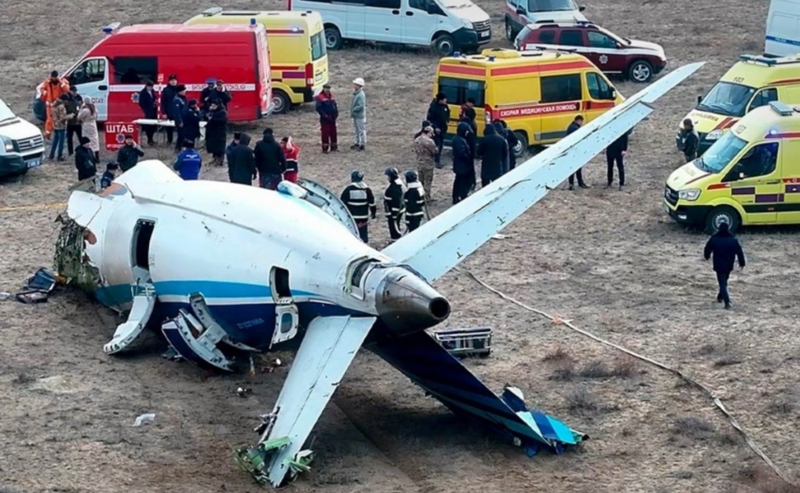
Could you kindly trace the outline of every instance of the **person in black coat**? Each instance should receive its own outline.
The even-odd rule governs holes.
[[[484,133],[484,137],[478,145],[477,151],[478,155],[482,159],[481,168],[481,182],[484,187],[501,177],[507,160],[509,151],[507,142],[502,136],[497,133],[493,125],[486,125]]]
[[[607,167],[607,184],[606,188],[612,187],[614,176],[614,164],[616,163],[619,175],[619,188],[621,191],[625,184],[624,158],[628,148],[628,138],[629,132],[626,132],[606,148]]]
[[[172,104],[175,97],[177,95],[178,79],[174,73],[169,76],[168,84],[161,90],[161,112],[164,117],[174,121],[175,120],[171,117],[172,111]],[[168,145],[173,143],[174,128],[170,127],[166,127],[167,143]]]
[[[507,123],[503,120],[495,120],[494,123],[499,134],[501,134],[506,140],[509,146],[508,171],[515,169],[516,165],[516,156],[513,150],[519,145],[519,141],[514,132],[509,129]]]
[[[286,162],[285,155],[279,144],[274,137],[272,128],[266,128],[263,132],[263,139],[255,145],[255,161],[259,176],[260,187],[276,190],[279,182],[281,181],[283,172],[286,170]]]
[[[200,136],[200,124],[202,117],[196,100],[191,100],[182,111],[181,119],[182,125],[182,136],[184,141],[190,141],[196,144],[196,142]]]
[[[256,176],[256,170],[254,152],[249,146],[251,139],[246,133],[242,133],[239,137],[239,141],[235,148],[233,148],[229,156],[229,171],[232,183],[251,185]]]
[[[459,121],[469,124],[470,130],[466,137],[467,143],[468,143],[473,160],[477,158],[477,138],[478,134],[475,110],[471,107],[464,108],[464,117]],[[477,184],[476,177],[474,173],[474,164],[473,167],[473,177],[472,175],[470,190],[473,192]]]
[[[437,152],[435,158],[435,164],[437,168],[441,168],[441,155],[444,141],[447,131],[450,118],[450,109],[447,103],[447,99],[446,94],[439,92],[429,106],[427,114],[426,120],[430,122],[434,130],[434,141],[437,146]]]
[[[123,173],[133,168],[138,163],[138,159],[144,156],[144,153],[140,147],[134,141],[132,135],[125,135],[124,145],[118,150],[117,158],[117,162]]]
[[[579,187],[585,189],[590,187],[584,182],[582,174],[582,169],[578,169],[575,173],[571,174],[568,179],[569,185],[569,190],[574,190],[574,182],[576,176],[577,178]],[[570,124],[566,132],[566,136],[568,136],[576,131],[581,128],[584,122],[584,117],[578,114]]]
[[[468,123],[463,121],[458,124],[456,136],[452,140],[451,144],[453,159],[453,170],[455,174],[455,178],[452,192],[453,204],[456,204],[468,196],[475,177],[474,159],[468,139],[472,129]]]
[[[226,148],[225,155],[228,165],[228,171],[229,181],[233,182],[233,173],[232,154],[234,150],[239,144],[242,133],[236,132],[233,134],[233,138]]]
[[[139,92],[138,99],[138,103],[143,113],[143,117],[146,119],[157,120],[158,114],[155,91],[153,82],[148,80],[145,84],[145,87]],[[155,125],[143,125],[142,128],[147,138],[147,144],[150,146],[154,145],[154,141]]]
[[[738,262],[741,269],[745,268],[746,263],[743,250],[737,239],[729,230],[729,226],[727,222],[721,222],[718,227],[718,232],[711,236],[706,245],[704,251],[704,256],[705,260],[709,260],[713,254],[713,270],[715,271],[719,286],[719,291],[717,297],[717,302],[724,302],[726,310],[731,307],[731,302],[727,287],[728,279],[734,267],[734,261],[738,259]]]
[[[97,163],[95,159],[95,154],[91,149],[91,140],[87,137],[81,137],[79,141],[80,144],[75,151],[75,165],[78,172],[78,180],[81,181],[96,176],[97,170]]]
[[[175,88],[176,93],[172,99],[169,108],[168,118],[174,122],[177,136],[176,149],[178,151],[182,150],[183,143],[185,143],[183,118],[184,110],[187,106],[187,100],[185,95],[186,91],[186,87],[182,85],[177,85]],[[168,143],[171,142],[168,133]]]
[[[227,142],[227,130],[228,118],[226,110],[221,105],[219,101],[214,100],[209,103],[208,111],[205,116],[207,122],[205,136],[205,143],[206,151],[213,156],[212,164],[219,166],[223,166]]]

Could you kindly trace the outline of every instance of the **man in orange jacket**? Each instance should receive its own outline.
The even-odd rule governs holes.
[[[41,86],[41,100],[46,103],[46,110],[45,137],[49,139],[52,133],[53,127],[53,123],[51,115],[51,110],[52,104],[60,98],[64,94],[68,94],[70,85],[67,79],[60,77],[58,71],[52,71],[49,78],[44,81]]]

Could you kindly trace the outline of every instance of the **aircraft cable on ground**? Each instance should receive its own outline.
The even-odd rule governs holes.
[[[649,364],[672,373],[691,385],[699,389],[713,400],[714,405],[728,418],[730,423],[744,438],[747,444],[775,473],[781,479],[789,485],[796,486],[772,461],[760,448],[753,438],[746,432],[731,413],[725,407],[717,393],[707,385],[692,378],[687,374],[667,365],[627,349],[621,346],[601,338],[574,325],[571,320],[567,320],[554,316],[525,304],[493,287],[482,280],[469,270],[461,267],[456,267],[452,270],[465,273],[477,283],[483,287],[506,301],[535,314],[550,320],[555,324],[563,325],[584,336],[636,358]]]

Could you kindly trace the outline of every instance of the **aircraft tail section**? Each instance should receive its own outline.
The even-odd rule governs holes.
[[[392,365],[455,413],[470,418],[491,430],[513,439],[515,444],[523,446],[529,455],[534,455],[542,446],[557,454],[561,453],[565,446],[576,445],[589,436],[573,430],[560,421],[542,412],[529,410],[525,404],[520,391],[512,387],[506,387],[502,398],[494,393],[426,332],[418,332],[398,339],[382,339],[364,346]]]

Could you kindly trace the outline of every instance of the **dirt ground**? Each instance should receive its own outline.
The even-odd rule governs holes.
[[[618,33],[664,44],[672,66],[706,59],[703,70],[660,101],[654,115],[636,129],[628,160],[629,185],[624,192],[603,190],[605,167],[598,159],[584,170],[592,189],[578,192],[556,190],[506,230],[505,240],[493,240],[463,264],[491,284],[534,307],[571,320],[583,328],[691,374],[720,392],[726,404],[780,469],[797,478],[800,448],[795,432],[800,414],[800,344],[795,333],[800,312],[793,289],[800,249],[796,229],[751,229],[740,234],[749,266],[731,278],[734,309],[726,312],[714,302],[715,284],[709,265],[700,260],[705,236],[676,227],[661,211],[664,178],[680,163],[672,140],[678,122],[700,94],[733,63],[739,53],[760,51],[768,1],[589,0],[586,15]],[[449,326],[491,326],[495,331],[493,357],[467,364],[499,392],[506,382],[521,387],[529,402],[593,437],[572,454],[527,458],[520,450],[487,435],[454,416],[371,353],[360,354],[318,426],[317,459],[312,474],[291,486],[297,492],[567,492],[789,492],[779,484],[704,396],[659,369],[621,359],[619,353],[499,299],[463,274],[450,274],[436,285],[455,305]],[[271,374],[219,376],[159,357],[166,344],[154,334],[142,339],[131,354],[110,359],[101,351],[119,321],[108,311],[71,292],[38,307],[0,301],[0,492],[256,492],[259,488],[231,460],[230,447],[254,442],[258,414],[271,409],[288,367]],[[349,101],[349,81],[358,76],[367,79],[369,151],[323,156],[317,148],[317,121],[311,107],[259,123],[253,133],[270,124],[280,135],[291,134],[301,146],[301,173],[340,191],[353,168],[363,169],[374,188],[382,188],[384,167],[411,168],[410,135],[416,131],[429,100],[436,59],[424,52],[354,47],[330,55],[332,82],[341,101]],[[211,5],[185,0],[74,0],[57,13],[48,2],[7,0],[0,14],[1,97],[26,117],[34,86],[52,69],[64,70],[97,40],[105,23],[180,22]],[[13,291],[39,266],[51,266],[57,210],[0,212],[0,290]],[[47,164],[21,180],[0,184],[0,207],[65,201],[76,174],[72,165]],[[452,173],[441,170],[434,181],[435,212],[447,207]],[[504,46],[500,0],[477,2],[494,17],[495,46]],[[280,8],[279,4],[242,0],[223,7]],[[156,412],[154,424],[133,428],[137,414]],[[386,242],[385,228],[376,224],[372,232],[380,246]],[[234,392],[239,385],[253,388],[252,396],[242,400]],[[222,169],[205,169],[204,178],[225,179]],[[621,93],[632,95],[640,87],[619,82]],[[341,132],[346,143],[353,133],[344,121]],[[169,157],[167,151],[148,150],[148,157]]]

